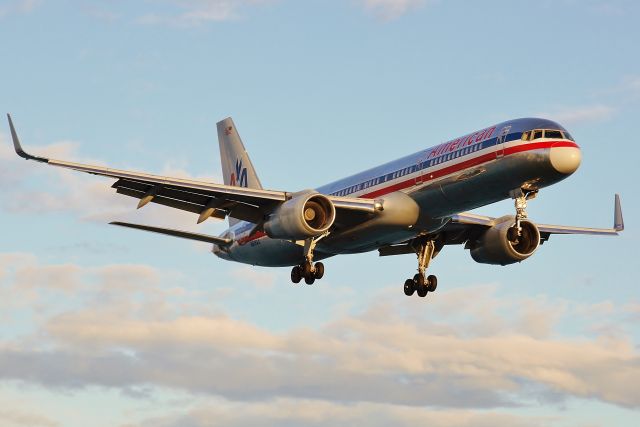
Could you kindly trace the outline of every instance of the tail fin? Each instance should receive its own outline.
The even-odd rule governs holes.
[[[224,184],[229,185],[259,189],[263,188],[234,124],[233,120],[229,117],[217,123],[217,129],[223,173]],[[238,221],[229,217],[230,224],[232,225]]]

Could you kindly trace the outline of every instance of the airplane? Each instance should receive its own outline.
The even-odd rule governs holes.
[[[260,266],[291,267],[291,281],[296,284],[304,280],[309,286],[324,276],[325,270],[322,260],[336,255],[360,253],[377,250],[380,256],[415,254],[418,259],[417,273],[404,281],[404,295],[424,297],[437,289],[437,276],[425,274],[431,261],[447,245],[465,244],[474,262],[506,266],[527,259],[554,234],[618,235],[624,228],[620,197],[614,196],[614,228],[592,228],[538,224],[527,218],[527,202],[537,196],[541,189],[565,179],[577,170],[581,162],[581,151],[571,134],[557,122],[540,118],[520,118],[493,125],[314,189],[305,189],[292,192],[264,189],[231,117],[217,123],[217,129],[224,184],[177,178],[76,163],[29,154],[22,148],[11,117],[7,114],[15,151],[21,157],[55,166],[116,179],[112,186],[117,193],[139,199],[138,208],[153,203],[194,213],[199,224],[210,218],[229,219],[229,228],[219,236],[215,236],[133,223],[115,222],[111,224],[209,243],[215,255],[225,260]],[[514,200],[515,214],[496,218],[474,214],[466,211],[510,198]]]

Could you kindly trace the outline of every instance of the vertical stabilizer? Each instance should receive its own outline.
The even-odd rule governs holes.
[[[217,123],[217,129],[222,167],[224,184],[228,185],[259,189],[262,189],[262,186],[251,161],[238,133],[233,120],[229,117]],[[229,218],[230,224],[233,225],[237,220]]]

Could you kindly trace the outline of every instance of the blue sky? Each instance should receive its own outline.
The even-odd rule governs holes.
[[[475,264],[462,248],[446,248],[430,267],[440,280],[438,291],[425,299],[403,297],[401,283],[416,269],[414,256],[378,258],[375,253],[328,259],[326,278],[313,287],[290,285],[288,269],[264,269],[226,263],[211,255],[206,245],[110,227],[107,222],[120,219],[214,233],[224,230],[224,223],[195,224],[195,216],[152,205],[136,212],[137,201],[113,194],[110,180],[60,171],[14,157],[6,126],[0,126],[0,414],[1,426],[189,426],[308,425],[555,426],[636,426],[640,421],[640,353],[637,243],[637,124],[640,113],[639,4],[630,0],[493,1],[417,0],[173,0],[143,1],[1,0],[0,5],[0,110],[12,113],[23,143],[34,151],[68,159],[146,171],[221,181],[215,122],[232,115],[265,187],[291,191],[313,187],[509,118],[541,115],[559,121],[572,132],[583,151],[583,166],[567,180],[541,192],[529,206],[530,217],[541,222],[610,226],[614,192],[621,193],[627,229],[619,238],[553,237],[530,260],[505,268]],[[510,200],[479,210],[494,216],[513,212]]]

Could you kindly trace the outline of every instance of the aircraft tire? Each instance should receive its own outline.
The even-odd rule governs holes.
[[[428,289],[427,286],[423,285],[418,285],[417,288],[417,293],[420,298],[422,298],[426,297],[428,293]]]
[[[425,285],[425,279],[424,275],[420,274],[415,274],[413,279],[416,287],[416,289],[420,289],[420,287],[424,287]]]
[[[317,262],[315,265],[315,272],[314,270],[315,279],[319,280],[323,278],[325,270],[322,262]]]
[[[294,266],[291,271],[291,280],[294,284],[298,284],[302,279],[302,269],[298,266]]]
[[[404,292],[406,296],[412,296],[416,290],[414,281],[411,279],[407,279],[404,284]]]
[[[427,287],[429,292],[433,292],[436,290],[437,286],[437,277],[434,275],[429,275],[427,278]]]
[[[315,277],[312,275],[310,276],[305,276],[305,283],[308,285],[312,285],[315,281]]]
[[[305,279],[309,277],[313,277],[314,275],[312,271],[312,268],[311,263],[307,262],[305,262],[301,267],[302,273],[302,277],[306,278]]]

